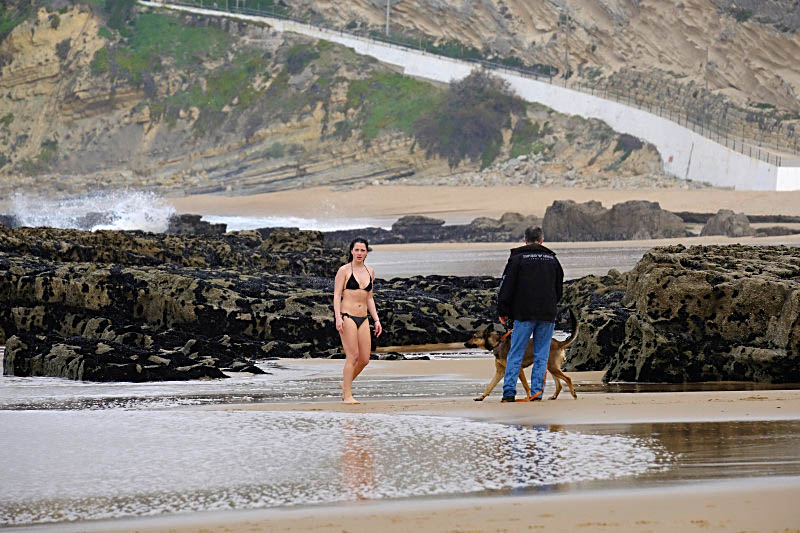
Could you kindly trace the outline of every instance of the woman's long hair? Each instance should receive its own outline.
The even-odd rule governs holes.
[[[355,238],[350,244],[348,250],[348,262],[352,262],[353,258],[352,251],[356,243],[363,243],[367,249],[368,251],[369,249],[369,245],[366,239],[362,238]]]

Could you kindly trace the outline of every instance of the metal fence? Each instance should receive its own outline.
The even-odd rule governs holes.
[[[621,91],[579,83],[570,83],[562,77],[542,73],[540,68],[523,67],[484,60],[466,53],[473,49],[463,48],[463,54],[447,53],[420,40],[408,39],[399,39],[390,35],[374,34],[364,35],[354,32],[326,26],[320,23],[292,16],[284,9],[275,5],[274,0],[182,0],[172,1],[152,0],[164,6],[185,6],[259,17],[266,17],[308,25],[317,29],[356,39],[379,42],[399,48],[475,64],[490,70],[507,72],[539,81],[560,85],[570,89],[614,101],[652,113],[674,122],[730,149],[777,166],[800,166],[800,150],[795,136],[793,148],[781,148],[779,144],[790,144],[787,138],[773,131],[773,144],[764,139],[748,139],[744,137],[731,135],[732,128],[727,120],[710,120],[688,110],[676,111],[670,106],[657,105],[639,100],[629,91]]]

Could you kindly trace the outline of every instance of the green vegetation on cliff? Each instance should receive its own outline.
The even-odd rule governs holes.
[[[25,20],[33,11],[32,0],[27,0],[16,2],[8,2],[4,0],[0,4],[0,42],[2,42],[5,38],[14,28]]]
[[[434,109],[414,123],[414,134],[417,141],[428,155],[437,155],[447,159],[451,167],[456,167],[463,159],[480,160],[483,168],[491,164],[499,154],[503,143],[502,130],[511,127],[511,115],[525,116],[527,104],[510,90],[508,83],[481,70],[476,70],[460,81],[451,83],[445,95]]]
[[[135,19],[132,33],[126,45],[108,46],[96,52],[91,64],[93,72],[98,74],[110,71],[117,76],[126,78],[137,85],[153,72],[160,70],[165,59],[172,61],[178,68],[189,69],[199,66],[203,61],[218,59],[230,48],[230,39],[225,32],[212,26],[202,27],[192,27],[182,24],[176,18],[156,13],[144,13]]]
[[[362,129],[362,134],[365,139],[374,139],[383,129],[391,127],[411,135],[413,128],[413,124],[421,117],[428,113],[438,105],[442,92],[429,83],[423,82],[397,73],[377,72],[367,79],[351,81],[348,88],[346,109],[359,109],[357,120]]]

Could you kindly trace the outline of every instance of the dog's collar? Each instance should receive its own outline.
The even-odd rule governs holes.
[[[513,327],[512,329],[508,330],[501,338],[500,340],[502,341],[506,339],[506,338],[510,336],[513,331]]]

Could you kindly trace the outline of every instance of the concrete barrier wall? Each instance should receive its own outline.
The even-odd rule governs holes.
[[[540,103],[562,113],[600,119],[617,131],[632,135],[654,145],[661,155],[665,172],[684,179],[709,183],[713,185],[744,190],[800,190],[800,167],[779,167],[734,151],[671,121],[639,109],[574,90],[524,77],[513,72],[499,69],[492,72],[507,80],[512,88],[525,100]],[[291,21],[268,19],[270,25],[278,31],[288,31],[334,42],[353,48],[358,53],[371,56],[382,62],[402,67],[405,74],[446,83],[463,78],[476,67],[471,63],[417,51]],[[219,16],[219,12],[179,6],[170,6],[177,9]],[[230,14],[234,18],[263,21],[264,17]],[[146,5],[159,5],[152,2],[140,2]]]

